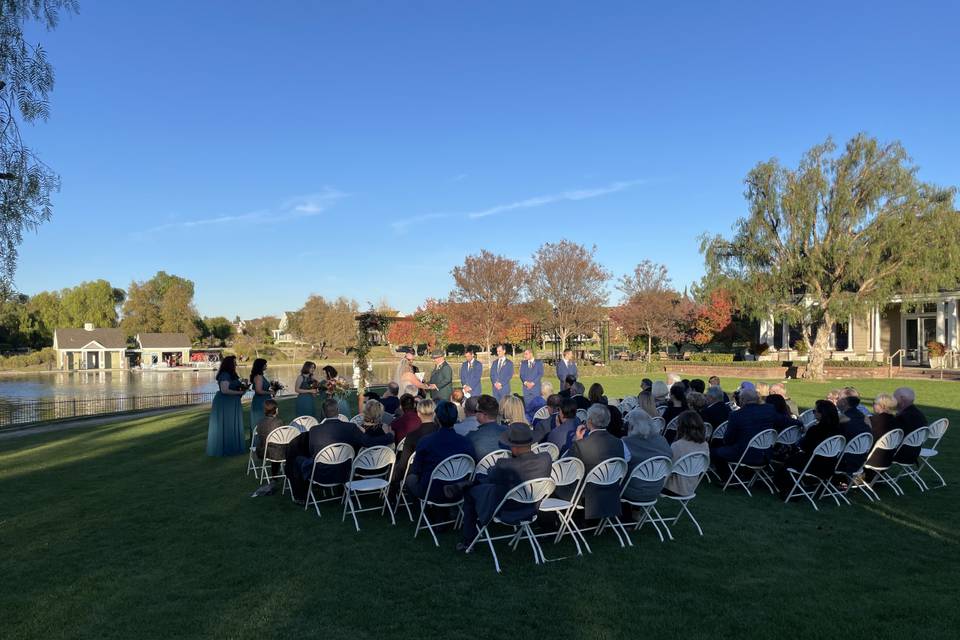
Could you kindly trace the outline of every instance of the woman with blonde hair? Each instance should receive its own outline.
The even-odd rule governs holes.
[[[500,405],[500,409],[501,421],[506,424],[521,423],[529,426],[529,422],[526,416],[523,400],[516,396],[511,395],[504,398]]]
[[[766,397],[770,394],[770,386],[768,383],[760,382],[756,382],[754,386],[760,398],[760,402],[765,402]]]
[[[358,427],[365,437],[363,441],[365,447],[382,445],[387,446],[394,444],[394,434],[388,425],[383,424],[382,419],[384,412],[383,405],[377,400],[371,399],[364,402],[362,409],[362,423]]]
[[[897,400],[891,394],[878,394],[874,401],[874,414],[866,418],[872,433],[875,442],[888,432],[896,428],[895,419],[898,406]]]

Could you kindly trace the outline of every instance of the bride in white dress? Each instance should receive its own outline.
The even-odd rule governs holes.
[[[408,352],[398,363],[395,375],[394,380],[398,384],[401,394],[408,393],[412,395],[417,395],[420,390],[431,390],[433,385],[423,383],[414,372],[412,366],[413,355]]]

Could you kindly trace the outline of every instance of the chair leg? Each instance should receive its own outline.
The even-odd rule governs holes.
[[[918,473],[924,469],[928,469],[936,475],[938,479],[941,483],[938,487],[933,488],[941,488],[946,486],[946,482],[942,476],[926,458],[922,459]]]

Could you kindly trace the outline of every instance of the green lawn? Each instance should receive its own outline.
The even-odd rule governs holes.
[[[910,482],[902,499],[882,489],[883,502],[873,505],[858,497],[850,508],[824,504],[820,513],[801,503],[785,506],[768,495],[721,494],[715,486],[705,486],[692,506],[706,532],[702,539],[688,523],[676,528],[676,541],[661,544],[648,527],[634,536],[635,547],[621,550],[611,535],[595,541],[593,555],[534,567],[528,548],[501,553],[504,575],[497,575],[484,548],[469,556],[454,554],[455,535],[444,533],[439,550],[426,537],[412,538],[413,527],[404,519],[395,528],[377,514],[362,514],[360,534],[329,505],[321,519],[294,506],[287,497],[249,498],[256,481],[243,475],[246,458],[210,459],[204,456],[207,409],[195,409],[171,415],[130,420],[117,424],[0,441],[0,543],[3,547],[0,634],[3,638],[316,637],[328,638],[685,637],[953,638],[960,623],[958,611],[960,434],[948,432],[938,466],[952,485],[922,495]],[[945,416],[960,425],[960,384],[911,380],[928,418]],[[835,384],[793,383],[790,392],[804,408]],[[611,398],[636,391],[639,378],[602,378]],[[894,388],[896,381],[855,381],[865,396]],[[562,550],[546,545],[547,555],[558,556]]]

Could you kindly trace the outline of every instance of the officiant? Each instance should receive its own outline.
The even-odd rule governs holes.
[[[435,402],[444,401],[449,401],[453,389],[452,380],[452,370],[449,364],[445,360],[445,355],[443,351],[437,350],[430,354],[434,361],[435,365],[429,379],[429,383],[432,387],[431,396]]]

